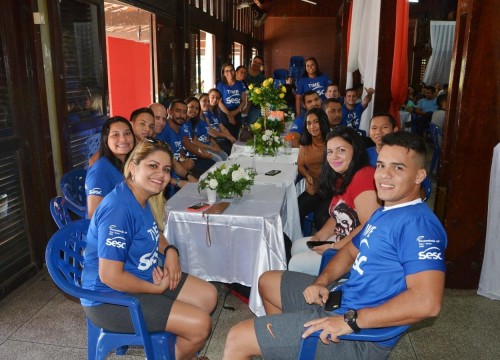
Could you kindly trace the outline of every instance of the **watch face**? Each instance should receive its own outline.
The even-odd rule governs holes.
[[[355,318],[355,311],[351,309],[351,310],[346,311],[344,315],[344,318],[346,322],[352,322]]]

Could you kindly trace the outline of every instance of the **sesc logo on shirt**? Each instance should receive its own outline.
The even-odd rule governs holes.
[[[115,237],[113,238],[107,238],[106,241],[106,246],[109,246],[114,247],[120,249],[125,249],[126,243],[124,238],[122,237]]]

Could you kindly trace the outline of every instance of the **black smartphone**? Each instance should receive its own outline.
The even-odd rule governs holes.
[[[270,176],[274,176],[282,172],[280,171],[282,170],[273,170],[266,172],[265,175]]]
[[[337,290],[329,293],[329,296],[324,306],[325,311],[331,311],[335,310],[339,308],[341,304],[342,292],[342,290]]]
[[[313,240],[309,240],[311,241],[307,241],[306,243],[309,249],[311,249],[317,246],[319,246],[327,244],[332,244],[335,242],[333,241],[325,241]]]

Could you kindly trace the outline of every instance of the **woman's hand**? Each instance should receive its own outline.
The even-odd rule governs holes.
[[[168,279],[168,288],[173,291],[177,286],[181,278],[181,269],[179,259],[177,252],[173,249],[169,249],[166,254],[164,269],[163,268],[164,277]]]
[[[169,280],[168,278],[164,276],[164,271],[158,266],[154,268],[152,276],[153,278],[153,283],[159,287],[159,293],[163,293],[168,288],[169,284]]]
[[[228,117],[228,120],[230,124],[235,125],[236,125],[236,121],[234,115],[233,116],[232,112],[230,112],[227,117]]]
[[[329,249],[333,247],[329,244],[327,244],[318,246],[312,248],[312,250],[316,252],[317,254],[322,255],[324,251],[328,250]]]

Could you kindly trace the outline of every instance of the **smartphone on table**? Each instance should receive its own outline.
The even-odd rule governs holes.
[[[194,205],[188,207],[187,210],[193,212],[199,212],[204,210],[211,206],[212,205],[204,202],[201,202]]]
[[[266,171],[265,175],[270,176],[274,176],[282,172],[280,171],[282,170],[271,170],[267,172]]]

